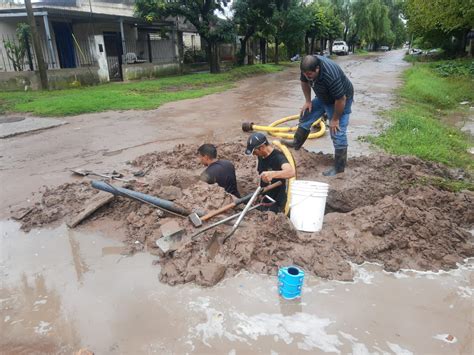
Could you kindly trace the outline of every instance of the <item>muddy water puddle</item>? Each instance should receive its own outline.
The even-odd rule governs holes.
[[[151,267],[154,257],[144,252],[128,257],[121,255],[122,245],[114,239],[82,230],[72,231],[63,226],[22,233],[15,222],[6,221],[0,223],[1,237],[0,271],[2,282],[0,293],[0,353],[67,353],[85,347],[98,354],[193,353],[214,353],[237,354],[259,353],[284,354],[333,352],[338,353],[472,353],[472,301],[474,282],[474,260],[468,260],[459,268],[450,272],[434,273],[402,271],[395,274],[383,272],[377,265],[367,264],[360,266],[353,265],[356,271],[355,282],[326,281],[312,276],[306,279],[302,298],[297,301],[285,301],[277,295],[276,277],[243,273],[228,279],[211,288],[201,288],[191,284],[173,287],[158,282],[158,267]]]

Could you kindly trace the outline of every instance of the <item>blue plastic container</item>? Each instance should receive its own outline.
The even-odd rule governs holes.
[[[304,271],[296,266],[289,266],[280,268],[278,273],[279,285],[279,292],[282,297],[286,299],[293,299],[301,296],[301,292],[303,284],[304,278]]]

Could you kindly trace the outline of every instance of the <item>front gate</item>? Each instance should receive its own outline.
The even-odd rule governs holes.
[[[122,56],[123,52],[122,47],[121,36],[119,32],[104,32],[104,42],[108,67],[110,81],[123,81],[122,68]]]

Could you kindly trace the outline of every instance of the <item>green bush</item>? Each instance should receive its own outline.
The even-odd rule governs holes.
[[[438,63],[432,64],[432,68],[434,69],[436,73],[444,77],[455,76],[474,76],[474,61],[470,60],[471,61],[463,60],[454,60],[450,61],[445,61]]]

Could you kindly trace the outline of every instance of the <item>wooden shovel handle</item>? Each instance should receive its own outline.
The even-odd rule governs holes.
[[[225,212],[237,206],[238,205],[249,201],[253,194],[253,193],[250,194],[245,196],[239,199],[216,210],[212,211],[205,215],[200,218],[203,222],[208,220],[215,216]],[[282,181],[278,181],[274,183],[263,188],[263,189],[260,194],[264,194],[269,191],[282,185]]]

